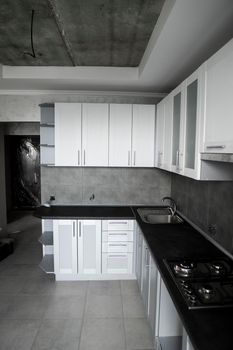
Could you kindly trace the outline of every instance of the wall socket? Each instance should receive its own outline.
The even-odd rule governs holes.
[[[217,234],[217,225],[215,224],[209,224],[208,227],[208,233],[211,235],[209,236],[215,237]]]

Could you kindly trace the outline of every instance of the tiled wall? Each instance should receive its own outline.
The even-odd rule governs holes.
[[[178,204],[178,209],[192,221],[213,238],[222,246],[232,254],[233,254],[233,182],[198,181],[193,180],[183,176],[173,174],[172,177],[171,194]],[[209,225],[216,225],[216,233],[214,232],[210,233],[208,229]]]
[[[48,201],[50,195],[54,194],[56,198],[55,204],[79,204],[102,205],[121,205],[132,204],[136,205],[147,204],[161,204],[161,197],[170,195],[171,187],[171,177],[169,173],[157,169],[135,168],[92,168],[42,167],[41,170],[41,203]],[[93,193],[95,198],[92,202],[90,198]]]

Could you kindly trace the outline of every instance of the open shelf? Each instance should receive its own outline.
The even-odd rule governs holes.
[[[41,269],[45,272],[49,274],[50,273],[54,273],[54,255],[52,254],[48,255],[44,255],[44,256],[42,260],[39,265]]]
[[[39,125],[41,126],[39,127],[54,127],[55,125],[51,123],[43,123]]]
[[[40,236],[39,241],[39,242],[43,244],[44,245],[53,245],[53,232],[51,231],[46,231]]]

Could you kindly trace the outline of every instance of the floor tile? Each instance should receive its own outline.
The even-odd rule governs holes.
[[[102,295],[119,295],[121,294],[120,285],[120,281],[90,281],[88,291],[89,294]]]
[[[141,296],[139,294],[137,295],[124,295],[122,296],[123,308],[123,313],[124,317],[129,318],[133,317],[131,318],[145,317],[145,310]]]
[[[55,284],[53,294],[56,295],[70,295],[85,296],[87,293],[89,281],[65,281],[63,282],[55,282]]]
[[[7,260],[6,259],[0,262],[0,276],[14,276],[30,278],[34,278],[38,277],[45,276],[45,273],[40,269],[38,265],[26,264],[8,264],[10,263],[5,264],[3,263]]]
[[[78,348],[80,335],[81,331],[82,321],[78,319],[67,320],[65,319],[58,319],[54,320],[44,320],[42,323],[38,333],[32,347],[32,350],[77,350]]]
[[[21,289],[20,294],[43,295],[50,295],[54,293],[55,287],[55,281],[52,279],[46,277],[48,276],[44,276],[42,277],[33,279],[33,278],[28,279],[23,288]]]
[[[50,300],[48,307],[44,316],[45,319],[61,319],[59,318],[68,319],[77,318],[81,319],[83,317],[85,304],[85,297],[83,296],[53,296]]]
[[[146,349],[153,349],[153,341],[151,332],[147,319],[139,318],[133,318],[129,319],[125,319],[124,321],[125,325],[126,338],[127,350]]]
[[[121,296],[95,295],[89,294],[87,298],[87,300],[86,311],[85,316],[89,318],[103,318],[107,317],[110,318],[121,317],[123,316],[122,311],[122,305]]]
[[[86,319],[84,323],[79,350],[125,350],[125,339],[124,328],[122,319]]]
[[[139,295],[139,291],[138,284],[136,280],[125,280],[121,281],[121,291],[122,295]]]
[[[0,294],[18,294],[23,288],[26,282],[25,278],[16,276],[1,276],[0,279]]]
[[[38,330],[40,326],[40,321],[36,320],[7,320],[3,319],[5,320],[0,320],[0,350],[30,350]]]
[[[48,307],[49,303],[49,297],[47,296],[42,296],[22,295],[16,295],[10,304],[4,317],[8,319],[42,319],[43,316]]]

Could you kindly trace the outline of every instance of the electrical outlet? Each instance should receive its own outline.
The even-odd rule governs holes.
[[[209,224],[208,227],[208,233],[211,235],[209,236],[215,237],[217,234],[217,225],[215,224]]]

